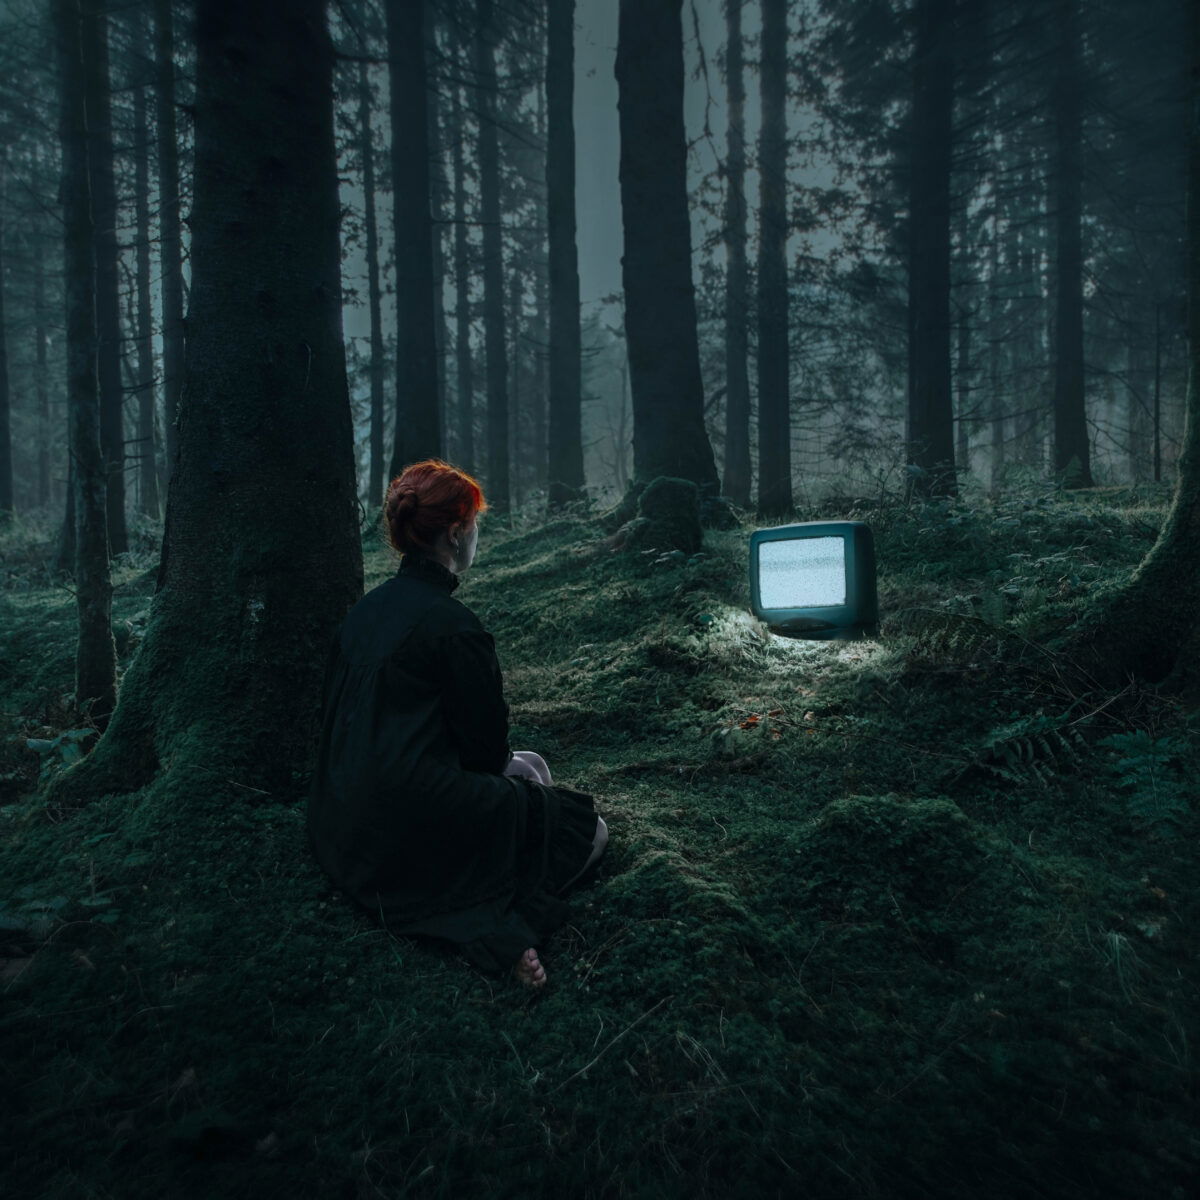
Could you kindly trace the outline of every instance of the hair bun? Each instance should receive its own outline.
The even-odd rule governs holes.
[[[408,465],[401,475],[390,481],[383,510],[387,538],[393,548],[403,554],[412,551],[430,553],[441,535],[457,522],[469,522],[473,515],[487,508],[479,483],[468,474],[440,460],[432,458]]]

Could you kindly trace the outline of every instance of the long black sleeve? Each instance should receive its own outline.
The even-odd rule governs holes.
[[[458,749],[462,767],[467,770],[501,774],[512,757],[508,741],[508,707],[503,694],[503,681],[492,635],[480,630],[457,632],[440,638],[441,659],[442,705],[449,729]]]

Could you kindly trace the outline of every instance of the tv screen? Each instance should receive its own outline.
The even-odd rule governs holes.
[[[873,539],[870,528],[861,521],[813,521],[758,530],[751,535],[749,568],[752,610],[773,632],[784,636],[818,638],[858,637],[876,632],[877,610]]]

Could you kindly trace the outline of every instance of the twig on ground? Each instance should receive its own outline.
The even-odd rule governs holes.
[[[553,1092],[558,1090],[576,1078],[584,1074],[599,1061],[602,1056],[614,1045],[639,1024],[669,1000],[674,999],[674,996],[665,996],[617,1034],[583,1067],[549,1090]]]

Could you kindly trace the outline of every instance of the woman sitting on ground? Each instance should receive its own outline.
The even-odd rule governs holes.
[[[493,639],[470,610],[451,595],[475,556],[478,514],[487,508],[480,487],[471,476],[435,459],[410,466],[390,484],[383,512],[389,544],[403,555],[395,576],[365,594],[346,617],[330,651],[324,680],[322,729],[308,809],[308,833],[318,861],[339,887],[396,933],[437,937],[456,943],[479,968],[495,972],[513,970],[525,985],[540,988],[547,979],[536,948],[568,915],[562,895],[601,856],[607,841],[606,823],[596,815],[591,796],[552,783],[545,761],[535,752],[509,750],[507,710]]]

